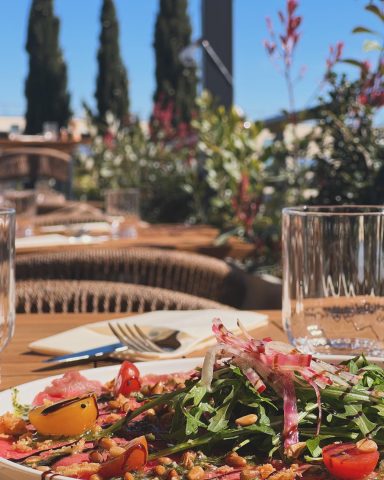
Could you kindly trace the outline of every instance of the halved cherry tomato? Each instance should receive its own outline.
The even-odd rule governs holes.
[[[95,425],[98,414],[98,408],[96,398],[94,394],[88,394],[80,397],[76,397],[71,399],[66,399],[48,406],[40,406],[32,409],[29,413],[29,420],[39,433],[43,435],[54,436],[78,436],[85,432]]]
[[[143,435],[130,441],[124,448],[126,449],[124,453],[113,459],[107,462],[103,463],[98,471],[98,475],[104,479],[108,479],[121,476],[126,472],[134,470],[137,470],[146,464],[148,455],[148,448],[146,439]]]
[[[355,443],[336,443],[324,447],[322,451],[323,455],[323,462],[331,475],[340,480],[360,480],[374,471],[379,459],[379,455],[378,451],[364,452],[358,449]]]
[[[139,371],[135,365],[128,361],[124,361],[122,364],[115,380],[114,393],[117,397],[118,394],[128,395],[132,392],[139,391],[141,387],[141,384],[139,379],[140,375]]]

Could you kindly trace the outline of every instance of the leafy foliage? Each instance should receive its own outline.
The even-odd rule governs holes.
[[[155,107],[152,118],[152,126],[154,130],[162,130],[162,112],[171,109],[172,125],[176,128],[180,123],[189,125],[195,108],[196,86],[197,81],[195,67],[184,67],[179,59],[179,55],[183,48],[187,47],[191,41],[191,26],[187,11],[187,0],[160,0],[160,7],[156,22],[154,43],[156,62],[156,90],[154,96]]]
[[[207,454],[214,455],[217,445],[221,452],[240,449],[243,454],[257,454],[264,458],[268,455],[284,455],[282,447],[283,415],[283,399],[269,386],[261,395],[251,385],[239,368],[229,364],[218,368],[214,373],[212,384],[209,390],[203,386],[198,379],[188,380],[184,389],[155,396],[136,410],[101,433],[107,435],[117,432],[129,433],[132,420],[146,410],[164,405],[174,410],[173,422],[164,430],[156,434],[170,446],[166,449],[152,454],[152,458],[163,456],[199,447]],[[384,390],[384,371],[382,367],[368,362],[363,355],[346,363],[346,370],[358,375],[360,379],[356,385],[338,386],[331,385],[321,389],[322,420],[320,434],[316,434],[318,420],[316,394],[311,386],[298,380],[296,387],[297,404],[299,413],[299,432],[301,440],[306,440],[306,453],[308,461],[321,456],[321,446],[337,441],[356,441],[369,435],[381,448],[384,444],[384,432],[380,420],[384,415],[384,399],[381,394]],[[238,426],[235,421],[239,417],[253,413],[257,415],[257,423],[247,426]]]
[[[373,123],[374,111],[371,106],[363,105],[359,102],[359,96],[362,90],[360,81],[349,82],[345,76],[338,78],[333,74],[329,81],[332,87],[326,100],[322,100],[322,106],[318,126],[314,131],[312,138],[318,150],[313,159],[314,171],[313,185],[317,192],[313,200],[319,204],[379,204],[384,202],[384,194],[381,187],[384,176],[384,152],[383,135],[379,128],[374,128]]]
[[[158,142],[153,141],[148,131],[139,121],[134,121],[123,128],[111,114],[107,114],[105,131],[102,136],[95,127],[91,127],[91,147],[82,150],[76,157],[75,184],[75,190],[78,196],[85,196],[89,199],[101,199],[105,190],[111,188],[139,187],[141,192],[141,212],[144,219],[153,222],[178,222],[183,221],[189,216],[191,209],[191,195],[185,191],[183,187],[188,166],[185,160],[185,152],[180,149],[180,155],[176,156],[172,146]]]
[[[95,94],[98,110],[99,120],[104,121],[107,112],[111,112],[120,122],[126,122],[127,120],[129,109],[128,86],[127,73],[122,61],[120,53],[119,40],[119,30],[117,17],[113,0],[103,0],[100,22],[101,23],[100,44],[97,58],[98,62],[98,67],[97,86]]]
[[[313,201],[322,204],[381,204],[384,200],[382,185],[384,178],[384,136],[382,130],[374,127],[375,114],[384,104],[384,70],[382,37],[374,31],[363,26],[354,28],[353,33],[373,35],[379,39],[380,43],[375,40],[366,50],[378,50],[376,65],[372,66],[369,62],[352,59],[345,59],[339,61],[358,67],[360,75],[355,81],[349,81],[345,75],[338,76],[333,72],[329,71],[326,78],[330,88],[327,96],[320,99],[319,120],[312,138],[317,146],[317,152],[314,157],[314,181],[318,190]],[[384,15],[377,5],[371,3],[365,8],[384,24]]]
[[[42,132],[44,122],[57,122],[59,127],[66,126],[71,115],[70,104],[70,96],[67,90],[67,70],[59,44],[59,19],[53,14],[53,0],[33,0],[30,11],[26,49],[29,55],[29,71],[25,86],[25,93],[27,101],[26,124],[25,133],[30,134],[37,134]]]

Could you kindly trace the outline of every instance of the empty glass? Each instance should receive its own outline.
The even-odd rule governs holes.
[[[137,232],[136,227],[140,217],[139,209],[140,197],[140,191],[136,188],[130,188],[128,189],[124,189],[108,190],[105,192],[106,212],[111,219],[112,236],[117,237],[133,237],[137,236]]]
[[[12,337],[14,332],[15,314],[15,279],[14,266],[15,244],[15,210],[2,208],[0,210],[0,354]],[[1,370],[0,372],[0,385],[1,383]]]
[[[304,207],[288,208],[283,210],[283,322],[290,340],[296,346],[304,351],[334,354],[355,354],[363,352],[367,354],[380,356],[384,354],[384,207],[376,206],[332,206],[328,207]]]
[[[59,127],[57,122],[44,122],[43,125],[43,136],[45,140],[50,141],[57,141],[59,133]]]
[[[15,210],[16,214],[16,235],[19,237],[24,237],[33,235],[33,219],[37,213],[37,196],[35,190],[7,190],[2,195],[3,204]]]

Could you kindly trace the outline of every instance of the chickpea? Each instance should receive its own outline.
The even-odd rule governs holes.
[[[205,473],[202,467],[198,466],[193,466],[189,471],[186,476],[187,478],[187,480],[201,480],[204,478],[205,474]]]
[[[231,452],[225,456],[225,463],[230,466],[233,467],[244,467],[247,463],[246,459],[245,458],[240,456],[235,452]]]

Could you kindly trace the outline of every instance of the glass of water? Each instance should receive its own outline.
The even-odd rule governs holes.
[[[15,245],[15,213],[13,209],[0,208],[0,354],[12,337],[14,332],[15,314],[15,274],[14,267]],[[1,384],[1,369],[0,371],[0,386]]]
[[[33,235],[33,222],[37,212],[37,196],[35,190],[7,190],[3,193],[2,198],[4,205],[15,210],[16,214],[16,233],[17,237],[27,237]]]
[[[335,206],[319,207],[304,206],[283,209],[283,322],[291,343],[303,351],[331,354],[357,354],[363,352],[370,355],[384,356],[384,206]]]
[[[105,193],[105,206],[106,212],[111,219],[112,236],[117,237],[137,237],[137,229],[136,229],[140,216],[140,191],[136,188],[129,188],[127,189],[121,189],[107,190]]]

